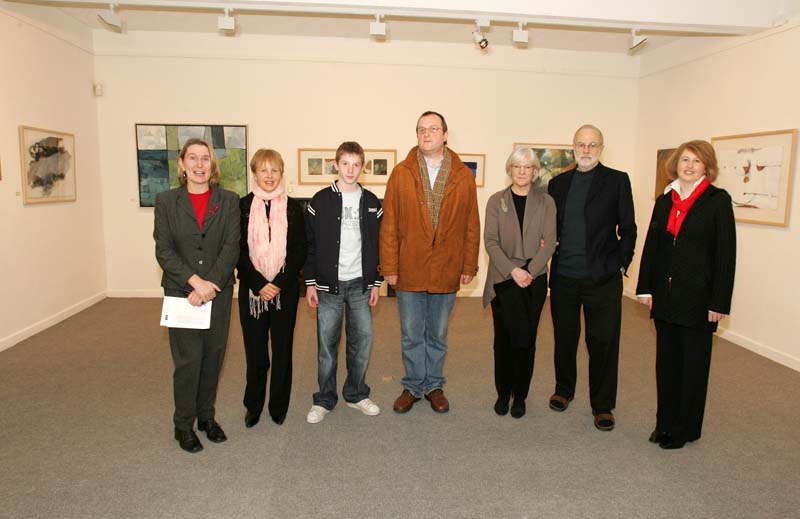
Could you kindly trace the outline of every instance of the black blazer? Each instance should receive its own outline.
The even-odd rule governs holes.
[[[238,195],[212,184],[210,198],[202,230],[200,228],[185,185],[156,195],[154,217],[154,237],[156,244],[156,258],[163,271],[161,284],[167,296],[185,296],[193,290],[187,282],[194,273],[223,289],[234,284],[233,271],[239,255],[239,220]]]
[[[237,274],[242,287],[249,288],[255,295],[270,282],[280,288],[282,292],[298,287],[299,272],[305,260],[307,251],[303,210],[301,204],[292,198],[288,198],[287,207],[287,218],[288,222],[285,267],[271,281],[266,279],[253,265],[249,256],[248,233],[250,212],[254,197],[253,192],[240,199],[241,219],[241,232],[239,261],[237,267]],[[270,210],[265,207],[268,215]]]
[[[620,268],[627,271],[633,257],[637,234],[632,193],[629,177],[625,172],[611,169],[598,162],[587,197],[585,208],[586,242],[586,252],[587,264],[593,281],[603,281],[620,272]],[[573,177],[577,173],[574,169],[556,176],[548,183],[548,191],[555,201],[557,210],[557,231],[559,242],[561,238],[567,198]],[[551,281],[558,273],[558,264],[559,252],[557,248],[551,262]]]
[[[735,274],[736,240],[735,223],[731,198],[726,191],[710,185],[696,201],[686,215],[677,237],[667,232],[666,227],[672,205],[671,192],[661,196],[656,200],[642,256],[636,293],[653,295],[652,318],[688,327],[716,331],[717,323],[708,323],[708,310],[729,315]]]

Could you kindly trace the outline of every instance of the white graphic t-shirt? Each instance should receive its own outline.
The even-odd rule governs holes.
[[[352,192],[342,192],[342,211],[338,277],[340,281],[346,281],[362,277],[362,265],[360,219],[359,209],[361,196],[361,187]]]

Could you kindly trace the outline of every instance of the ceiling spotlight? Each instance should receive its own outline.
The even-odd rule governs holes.
[[[118,4],[116,3],[111,3],[108,11],[103,11],[98,14],[98,18],[106,24],[112,28],[116,30],[121,30],[122,26],[122,20],[120,15],[116,11]]]
[[[631,29],[631,40],[629,48],[629,52],[632,53],[638,52],[644,45],[648,39],[646,36],[637,35],[637,29]]]
[[[483,50],[487,49],[489,45],[489,41],[481,31],[481,27],[488,27],[490,23],[488,19],[484,20],[480,19],[476,21],[476,30],[472,32],[473,40],[475,44],[477,44],[480,49]]]
[[[522,22],[518,22],[518,29],[513,31],[512,38],[513,43],[523,44],[527,45],[529,42],[529,35],[528,31],[524,29],[525,24]]]
[[[375,22],[370,22],[370,36],[373,36],[377,38],[381,38],[386,36],[386,23],[382,23],[381,20],[382,14],[375,14]]]
[[[218,30],[228,33],[233,33],[236,28],[236,19],[230,14],[232,9],[228,8],[224,8],[224,15],[218,17]]]

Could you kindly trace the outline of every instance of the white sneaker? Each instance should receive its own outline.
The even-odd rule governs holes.
[[[329,411],[323,407],[317,405],[313,405],[308,413],[306,418],[307,422],[311,424],[315,424],[321,422]]]
[[[370,416],[374,416],[380,414],[380,408],[372,401],[368,398],[367,398],[355,403],[345,402],[348,407],[360,410],[364,414]]]

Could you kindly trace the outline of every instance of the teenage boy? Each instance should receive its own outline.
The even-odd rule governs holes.
[[[335,406],[338,400],[336,379],[337,361],[343,318],[346,314],[346,355],[347,375],[342,392],[346,405],[370,416],[378,415],[381,409],[369,399],[370,388],[364,380],[371,350],[373,332],[371,307],[378,303],[381,278],[378,274],[378,244],[379,228],[383,213],[380,201],[373,193],[363,188],[357,181],[365,163],[363,148],[357,142],[343,142],[337,150],[334,164],[338,177],[330,186],[316,193],[307,208],[306,227],[308,254],[303,271],[306,285],[306,299],[310,307],[317,308],[318,372],[319,391],[313,395],[313,404],[307,415],[307,423],[319,423]]]

